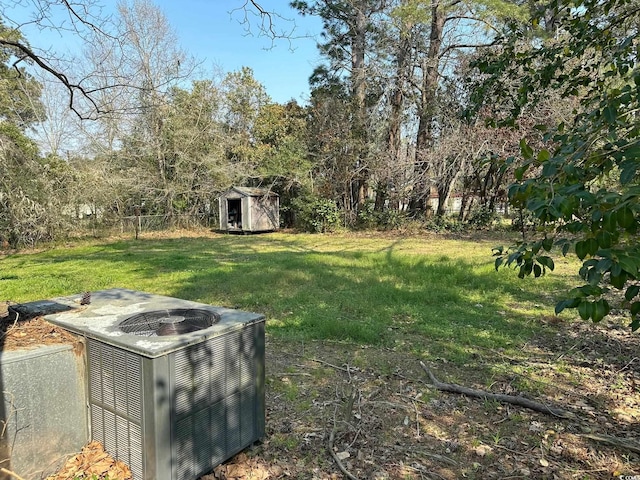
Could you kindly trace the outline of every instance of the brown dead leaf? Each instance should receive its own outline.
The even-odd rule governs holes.
[[[78,341],[78,337],[59,327],[48,322],[41,317],[38,317],[28,320],[14,322],[9,320],[7,316],[0,316],[0,335],[2,338],[4,351],[8,351],[33,347],[41,345],[64,344],[75,345]]]
[[[68,460],[57,473],[51,476],[47,477],[47,480],[71,480],[91,478],[96,478],[96,480],[112,479],[125,480],[132,480],[132,475],[128,466],[122,462],[114,459],[107,453],[99,442],[92,441],[83,448],[80,454],[75,455]]]
[[[268,467],[262,464],[255,459],[250,458],[244,453],[240,453],[228,463],[217,466],[214,470],[214,475],[216,479],[223,480],[266,480],[273,477]]]

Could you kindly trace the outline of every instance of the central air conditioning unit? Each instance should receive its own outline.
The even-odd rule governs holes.
[[[69,307],[70,311],[47,316],[47,320],[85,337],[87,346],[88,388],[91,439],[101,442],[113,457],[128,464],[135,480],[194,480],[264,436],[265,420],[264,381],[264,316],[257,314],[124,289],[91,292],[89,305],[80,306],[79,297],[60,298],[55,301]]]

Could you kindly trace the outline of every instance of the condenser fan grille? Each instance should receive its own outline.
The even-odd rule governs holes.
[[[122,332],[141,336],[157,336],[178,335],[197,331],[208,328],[217,322],[220,318],[216,313],[201,309],[166,309],[141,313],[128,318],[121,322],[119,327]]]

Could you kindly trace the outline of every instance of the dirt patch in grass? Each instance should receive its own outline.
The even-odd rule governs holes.
[[[418,356],[399,351],[328,342],[291,343],[269,337],[267,344],[267,434],[264,443],[221,466],[208,479],[273,478],[320,479],[346,478],[333,456],[338,458],[346,471],[358,479],[504,479],[527,478],[554,479],[609,479],[619,475],[640,475],[640,337],[622,328],[579,323],[550,325],[550,332],[524,345],[519,356],[490,351],[475,357],[472,364],[456,365],[440,360],[423,359],[441,379],[496,393],[518,394],[573,412],[574,419],[562,419],[506,404],[480,400],[433,390],[420,366]],[[243,476],[227,475],[225,471],[244,472]]]

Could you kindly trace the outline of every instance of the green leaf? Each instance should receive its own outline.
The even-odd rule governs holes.
[[[602,224],[602,228],[608,232],[612,233],[616,232],[617,228],[617,224],[616,217],[612,212],[607,212],[603,215]]]
[[[603,299],[599,299],[599,300],[595,302],[593,308],[591,317],[594,322],[598,322],[602,320],[610,311],[610,307],[607,301]]]
[[[612,246],[613,240],[613,236],[607,231],[604,230],[599,232],[596,236],[596,240],[601,248],[609,248]]]
[[[638,229],[639,226],[637,222],[634,221],[630,226],[625,229],[628,234],[634,235],[637,233]]]
[[[527,170],[529,167],[529,165],[523,165],[517,168],[516,168],[514,172],[514,176],[518,181],[522,181],[524,174]]]
[[[592,305],[589,301],[583,300],[578,306],[578,312],[580,316],[583,320],[587,320],[590,318],[592,309]]]
[[[610,272],[612,276],[620,276],[622,272],[622,268],[620,264],[618,263],[613,263],[613,264],[611,267]]]
[[[596,285],[600,283],[602,279],[602,273],[600,272],[595,268],[590,268],[586,276],[586,280],[589,284],[594,285]]]
[[[634,225],[635,221],[635,217],[633,211],[629,207],[625,207],[617,211],[616,215],[616,219],[621,228],[628,229]]]
[[[511,266],[512,263],[516,262],[517,266],[521,263],[522,253],[518,251],[512,253],[507,257],[506,264],[507,266]]]
[[[594,238],[589,238],[586,240],[586,244],[587,250],[589,255],[594,255],[598,251],[599,247],[597,240]]]
[[[495,261],[495,270],[497,271],[502,264],[503,264],[504,258],[505,257],[497,257]]]
[[[556,174],[558,170],[558,166],[554,163],[553,163],[548,162],[544,164],[541,175],[546,178],[552,177]]]
[[[637,296],[640,291],[640,286],[636,285],[632,285],[627,288],[627,289],[625,293],[625,299],[630,302],[633,298]]]
[[[632,182],[635,178],[638,166],[636,162],[624,162],[621,164],[620,181],[622,185],[626,185]]]
[[[533,152],[532,148],[528,145],[526,139],[524,139],[524,138],[520,140],[520,150],[523,157],[528,160],[533,158]]]
[[[608,271],[609,271],[613,264],[613,261],[609,258],[601,258],[597,263],[595,268],[598,272],[602,274],[607,272]]]
[[[537,241],[531,245],[531,250],[534,255],[536,255],[542,247],[542,241]]]
[[[575,249],[577,257],[581,260],[582,260],[587,257],[588,251],[588,246],[586,242],[587,241],[581,240],[583,241],[578,241],[575,246]]]
[[[544,240],[543,238],[542,245],[543,249],[548,252],[552,249],[553,245],[553,238],[547,237]]]
[[[628,278],[626,272],[623,271],[620,275],[616,276],[612,273],[610,276],[610,284],[619,290],[623,288]]]
[[[603,110],[603,114],[607,123],[611,124],[615,124],[616,122],[617,116],[617,112],[614,106],[610,105]]]
[[[533,261],[529,259],[525,261],[521,267],[520,267],[518,275],[519,278],[523,278],[531,274],[533,270]]]
[[[554,270],[555,266],[554,262],[552,258],[548,256],[541,256],[537,258],[537,259],[540,264],[552,271]]]
[[[623,270],[630,275],[635,277],[638,273],[638,269],[636,261],[632,257],[620,255],[618,258],[618,262]]]
[[[544,162],[548,161],[551,157],[551,156],[550,152],[546,149],[544,149],[540,151],[537,156],[537,160],[540,162]]]
[[[577,297],[575,298],[565,299],[557,303],[555,307],[555,313],[556,315],[560,313],[566,308],[576,308],[580,303],[581,299]]]
[[[598,250],[598,243],[595,238],[589,238],[577,242],[575,247],[576,249],[576,254],[581,261],[588,255],[593,256]]]
[[[568,307],[569,300],[566,300],[566,299],[556,303],[554,311],[556,315],[557,315],[563,311],[564,309]]]
[[[599,296],[603,293],[603,289],[597,285],[584,285],[575,289],[579,293],[581,297],[595,296]]]
[[[533,272],[535,277],[537,278],[541,276],[543,272],[542,273],[542,269],[539,264],[534,264],[533,267]]]

